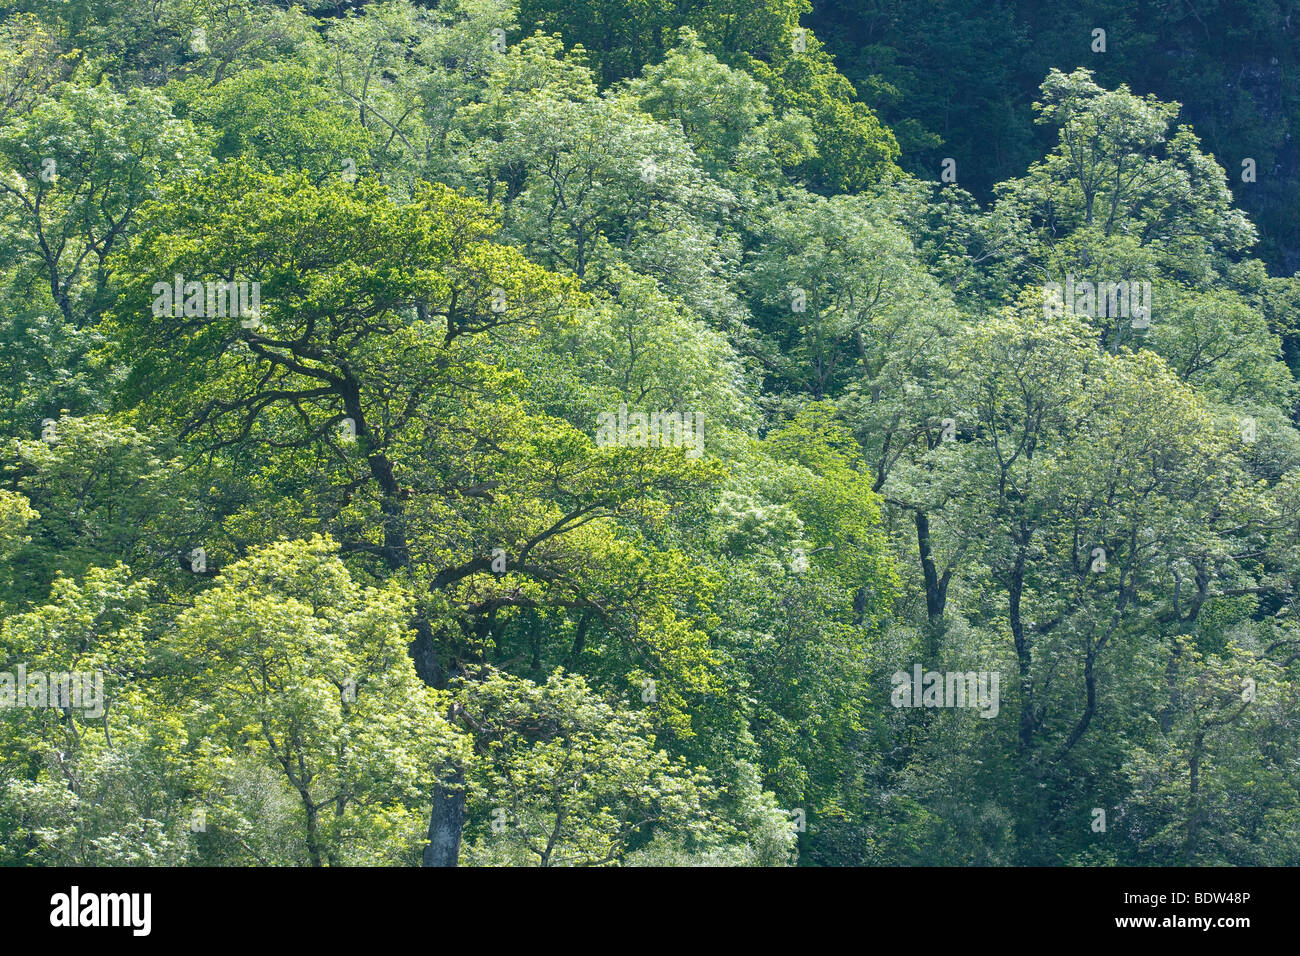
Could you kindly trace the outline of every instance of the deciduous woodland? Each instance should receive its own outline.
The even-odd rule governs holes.
[[[1034,34],[1007,4],[884,4],[757,0],[391,0],[334,5],[320,0],[24,0],[0,4],[0,857],[5,865],[444,865],[1300,865],[1300,433],[1296,426],[1300,274],[1287,276],[1300,178],[1281,138],[1262,139],[1207,78],[1181,103],[1153,93],[1159,32],[1213,63],[1237,63],[1251,31],[1295,39],[1285,1],[1245,14],[1222,48],[1189,11],[1086,3]],[[1272,131],[1294,129],[1295,101],[1242,91],[1272,105]]]

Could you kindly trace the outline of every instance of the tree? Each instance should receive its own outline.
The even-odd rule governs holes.
[[[470,786],[481,790],[478,835],[464,850],[471,860],[551,866],[588,866],[615,863],[657,828],[670,828],[680,836],[703,838],[715,821],[707,806],[715,797],[702,768],[692,768],[656,748],[643,715],[614,708],[589,691],[581,678],[556,671],[541,685],[497,675],[464,683],[455,716],[469,728],[481,757]]]
[[[173,118],[166,100],[156,92],[143,90],[125,97],[103,84],[91,88],[65,83],[54,95],[10,126],[0,129],[0,160],[5,168],[0,190],[4,198],[3,213],[12,230],[5,255],[38,272],[66,325],[79,329],[92,324],[107,305],[108,262],[139,207],[170,171],[196,168],[203,158],[191,132]]]
[[[233,564],[178,618],[176,637],[169,650],[179,661],[190,732],[213,740],[202,759],[220,762],[218,781],[230,786],[228,763],[248,753],[271,770],[299,801],[296,823],[307,862],[314,866],[411,860],[422,834],[423,804],[440,772],[462,749],[452,728],[441,719],[438,695],[419,680],[407,653],[410,598],[395,588],[363,588],[354,583],[329,540],[317,538],[268,546]],[[211,799],[238,807],[238,797],[216,793]]]

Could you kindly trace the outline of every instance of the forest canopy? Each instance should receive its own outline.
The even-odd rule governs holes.
[[[1131,50],[1153,29],[1118,20],[1087,67],[1034,50],[1012,63],[953,24],[913,46],[906,3],[813,10],[802,0],[476,0],[355,2],[24,0],[0,5],[0,857],[2,865],[624,865],[1300,865],[1300,347],[1300,277],[1279,274],[1289,241],[1222,145],[1233,133],[1195,123],[1219,107],[1156,96]],[[952,45],[977,94],[1002,70],[1036,70],[1023,100],[939,122],[944,92],[917,66]],[[1087,51],[1094,23],[1051,26]]]

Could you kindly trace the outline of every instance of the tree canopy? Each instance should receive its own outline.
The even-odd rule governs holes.
[[[961,101],[991,107],[989,82],[1032,68],[1033,86],[1003,116],[940,116],[940,92],[893,43],[923,30],[904,2],[814,12],[804,0],[382,1],[341,7],[238,0],[213,6],[40,1],[0,10],[0,788],[0,862],[11,865],[1300,865],[1300,434],[1297,429],[1300,279],[1275,275],[1286,233],[1242,195],[1212,99],[1181,104],[1159,93],[1128,52],[1100,69],[1029,55],[1002,5],[915,42],[974,83]],[[977,122],[991,139],[984,157],[944,152]],[[1110,38],[1155,43],[1136,23],[1114,20]],[[978,31],[1004,27],[1009,60]]]

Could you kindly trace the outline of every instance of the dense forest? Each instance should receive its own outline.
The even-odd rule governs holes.
[[[1129,0],[946,0],[939,4],[917,0],[858,0],[846,3],[820,2],[805,20],[824,39],[838,67],[896,134],[902,153],[902,167],[930,179],[945,156],[967,161],[962,185],[987,202],[996,184],[1020,174],[1055,144],[1055,129],[1034,122],[1033,104],[1040,83],[1053,66],[1069,73],[1079,66],[1092,69],[1100,86],[1120,86],[1181,103],[1180,121],[1191,125],[1234,182],[1234,202],[1249,214],[1261,231],[1256,253],[1276,274],[1300,272],[1300,6],[1292,0],[1184,0],[1165,3],[1136,3]],[[1240,175],[1248,158],[1255,172],[1247,187]]]
[[[1300,183],[1298,2],[1157,4],[757,0],[306,0],[19,0],[0,11],[0,864],[213,866],[1300,865]]]

